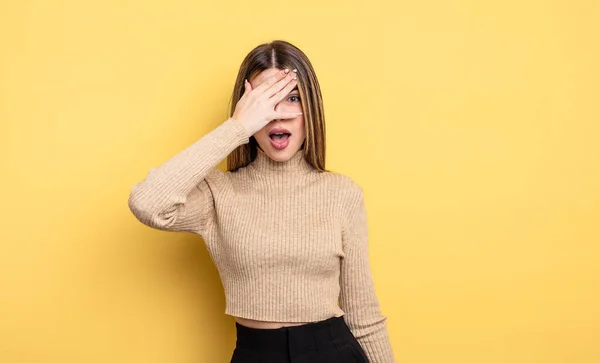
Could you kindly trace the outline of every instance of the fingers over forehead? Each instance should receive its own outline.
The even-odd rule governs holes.
[[[265,70],[264,70],[252,77],[250,81],[253,87],[255,87],[260,84],[264,82],[281,71],[281,69],[275,68],[270,68]]]

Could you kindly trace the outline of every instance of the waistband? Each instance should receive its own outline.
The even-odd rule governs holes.
[[[288,352],[293,355],[295,352],[316,351],[323,349],[349,338],[351,333],[342,316],[336,317],[335,316],[325,320],[310,323],[302,325],[283,327],[275,329],[261,329],[246,327],[236,322],[236,331],[237,335],[236,346],[244,349],[259,353],[270,352]]]

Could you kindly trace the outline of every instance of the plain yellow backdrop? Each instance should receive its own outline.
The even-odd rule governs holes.
[[[599,1],[304,1],[300,2],[116,1],[4,1],[0,6],[0,153],[2,160],[0,274],[0,363],[228,362],[235,343],[234,319],[224,315],[224,297],[218,274],[199,236],[157,231],[139,224],[127,208],[129,188],[157,166],[224,121],[236,72],[244,56],[256,45],[275,39],[286,39],[304,50],[313,63],[323,89],[327,120],[328,168],[351,176],[364,188],[367,200],[373,275],[398,362],[414,363],[525,362],[600,363],[600,76]]]

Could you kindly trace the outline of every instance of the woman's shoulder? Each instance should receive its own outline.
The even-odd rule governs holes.
[[[221,169],[213,168],[205,177],[205,179],[213,182],[216,183],[225,181],[228,177],[229,176],[229,172],[220,170]]]
[[[331,188],[340,192],[343,194],[350,195],[351,197],[355,197],[362,194],[363,190],[360,184],[356,180],[349,176],[345,174],[338,172],[330,171],[326,171],[321,173],[323,178]]]

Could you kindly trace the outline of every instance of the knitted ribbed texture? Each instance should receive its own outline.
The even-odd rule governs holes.
[[[343,316],[350,329],[366,352],[372,363],[393,363],[394,359],[386,325],[386,317],[382,315],[372,280],[368,254],[368,229],[362,188],[345,175],[329,172],[319,172],[305,161],[302,149],[286,162],[274,162],[260,148],[255,160],[249,165],[234,172],[223,172],[214,168],[237,147],[249,142],[249,136],[242,124],[231,118],[158,167],[150,169],[145,179],[131,187],[129,206],[134,215],[144,224],[160,230],[189,232],[202,236],[221,277],[226,297],[225,314],[251,319],[276,322],[315,322],[334,316]]]

